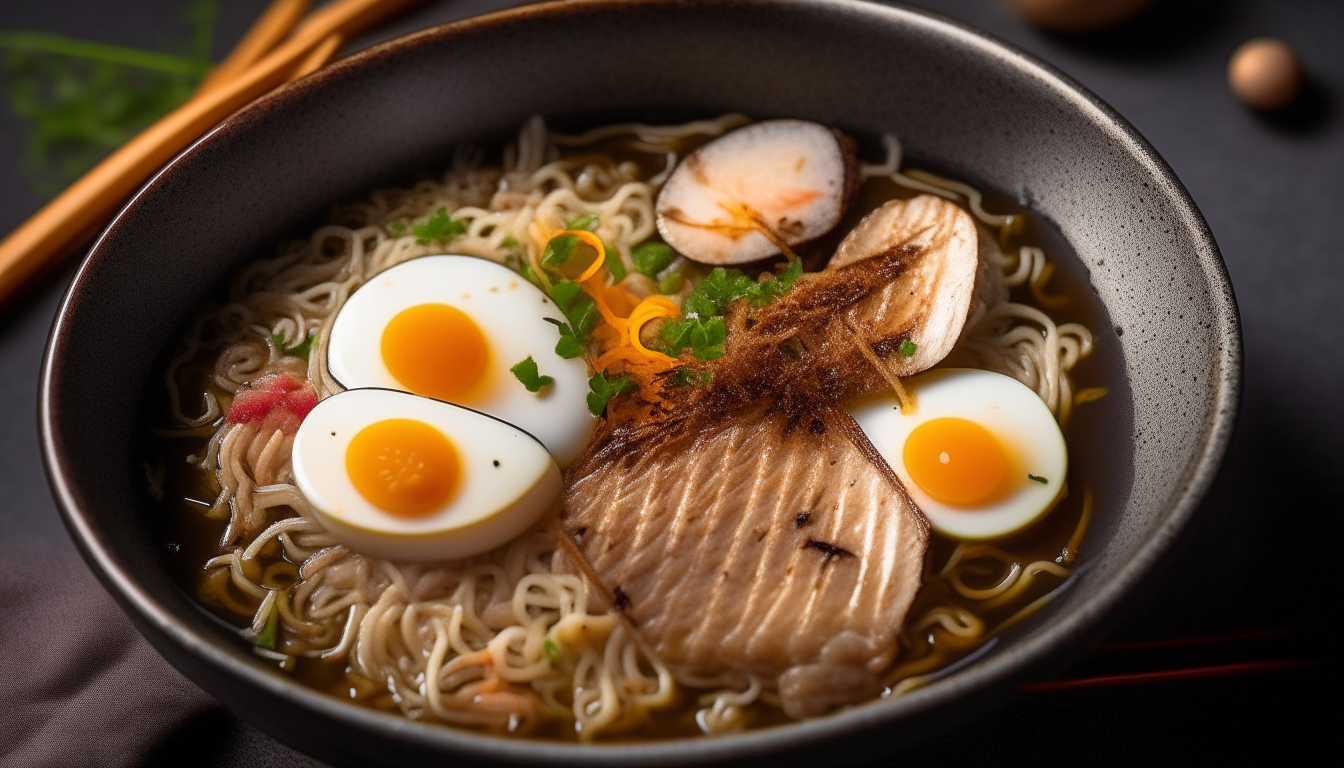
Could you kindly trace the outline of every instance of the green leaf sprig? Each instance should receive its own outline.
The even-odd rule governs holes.
[[[518,380],[530,393],[537,393],[554,382],[553,377],[539,374],[539,369],[533,357],[529,356],[509,369]]]
[[[564,228],[567,230],[580,230],[592,232],[596,230],[600,221],[598,216],[590,214],[567,220]]]
[[[587,396],[587,404],[590,411],[597,416],[603,415],[611,398],[621,394],[627,394],[635,391],[638,387],[628,375],[612,376],[606,370],[591,377],[589,381],[590,391]]]
[[[674,356],[689,348],[697,359],[708,361],[716,359],[724,353],[727,332],[724,317],[733,303],[739,299],[747,301],[751,307],[762,307],[788,292],[802,273],[801,263],[793,260],[782,274],[767,276],[758,282],[734,269],[716,268],[687,296],[683,304],[683,316],[679,319],[665,323],[660,332],[660,339],[667,353]]]
[[[553,284],[549,293],[568,322],[561,322],[550,318],[546,320],[558,327],[561,337],[555,348],[556,354],[566,359],[578,358],[584,353],[592,330],[601,314],[596,309],[594,300],[584,292],[581,285],[575,281],[564,280]]]
[[[631,255],[636,271],[651,278],[657,278],[658,274],[669,266],[676,256],[675,252],[666,244],[655,241],[648,241],[632,248]]]
[[[440,207],[434,215],[424,221],[413,224],[412,233],[417,238],[417,242],[423,245],[435,242],[445,242],[466,232],[468,227],[467,222],[450,218],[446,208]]]
[[[282,334],[277,334],[270,337],[270,341],[275,345],[282,355],[297,357],[307,361],[316,338],[316,334],[311,334],[302,341],[293,346],[287,346],[285,338]]]

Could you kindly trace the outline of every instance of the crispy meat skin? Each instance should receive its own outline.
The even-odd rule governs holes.
[[[710,386],[662,387],[663,405],[650,405],[636,397],[616,398],[579,460],[568,470],[561,518],[567,547],[588,577],[630,622],[644,647],[676,673],[743,686],[751,675],[778,691],[786,713],[798,719],[873,697],[882,690],[879,676],[896,658],[898,631],[919,588],[929,534],[926,520],[840,403],[851,395],[882,389],[886,382],[859,348],[866,344],[880,359],[895,360],[897,350],[874,348],[891,331],[890,314],[919,330],[920,307],[910,311],[897,293],[929,297],[950,272],[928,259],[962,258],[954,238],[961,223],[947,211],[935,210],[952,229],[921,227],[897,240],[872,230],[843,264],[801,277],[791,292],[762,308],[736,304],[728,316],[729,336],[725,355],[712,363],[683,362],[712,372]],[[949,349],[960,331],[960,321],[926,336],[929,346]],[[970,300],[969,289],[949,307],[964,320]],[[935,333],[952,333],[945,345]],[[974,226],[970,241],[974,276]]]
[[[958,206],[937,196],[921,195],[909,200],[892,200],[866,216],[842,242],[827,269],[836,270],[898,250],[914,250],[918,257],[910,260],[900,275],[855,306],[849,313],[850,322],[860,330],[867,344],[887,363],[893,376],[904,377],[928,368],[945,358],[956,342],[969,313],[979,263],[977,230],[973,218]],[[905,339],[917,345],[913,356],[895,354]],[[870,391],[882,391],[885,382],[869,380]]]

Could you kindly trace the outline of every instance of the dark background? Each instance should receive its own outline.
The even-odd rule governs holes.
[[[1069,763],[1073,764],[1321,762],[1339,749],[1337,570],[1344,422],[1340,332],[1344,327],[1344,55],[1344,3],[1334,0],[1162,0],[1135,21],[1103,33],[1070,38],[1034,29],[993,0],[929,0],[913,3],[988,31],[1041,57],[1091,89],[1134,124],[1170,163],[1204,213],[1223,251],[1241,308],[1246,349],[1245,388],[1239,425],[1226,462],[1191,531],[1146,593],[1132,600],[1112,625],[1106,644],[1263,632],[1234,642],[1092,653],[1059,676],[1071,678],[1260,661],[1299,660],[1304,666],[1257,673],[1062,691],[1022,692],[1000,711],[933,744],[891,758],[953,764]],[[35,422],[38,367],[48,328],[71,271],[66,269],[0,311],[0,541],[38,539],[70,546],[41,472]],[[5,0],[0,8],[0,29],[37,29],[151,49],[182,39],[181,0],[50,0],[22,3]],[[150,765],[316,765],[221,709],[189,722],[152,756]],[[1282,114],[1268,117],[1242,108],[1225,86],[1226,59],[1241,41],[1260,35],[1280,36],[1296,49],[1309,76],[1303,99]],[[18,171],[27,129],[7,110],[0,110],[0,232],[8,232],[42,204]],[[352,44],[350,50],[436,23],[518,4],[507,0],[438,0]],[[222,57],[265,5],[267,0],[226,0],[214,39],[216,58]]]

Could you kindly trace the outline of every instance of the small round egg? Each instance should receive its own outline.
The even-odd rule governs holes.
[[[545,447],[529,434],[496,418],[459,406],[393,390],[355,389],[336,394],[320,402],[305,418],[295,437],[291,458],[296,484],[325,528],[340,541],[359,553],[395,560],[439,560],[466,557],[488,551],[518,536],[558,502],[562,482],[559,468]]]
[[[1302,69],[1297,57],[1290,46],[1275,38],[1257,38],[1248,41],[1237,48],[1229,62],[1227,75],[1229,84],[1237,98],[1252,108],[1269,111],[1280,109],[1294,101],[1302,86]]]
[[[328,367],[333,377],[348,389],[373,387],[396,389],[472,408],[499,418],[534,435],[564,467],[576,458],[594,427],[594,418],[586,406],[589,373],[583,359],[564,359],[553,351],[560,336],[554,322],[564,322],[563,315],[542,291],[505,266],[480,258],[456,254],[417,258],[379,273],[349,297],[334,321],[327,350]],[[533,394],[509,370],[530,356],[536,362],[538,374],[554,380]]]
[[[902,382],[914,400],[914,411],[903,415],[892,396],[853,404],[848,409],[875,448],[885,458],[935,529],[952,537],[969,540],[997,538],[1018,531],[1040,518],[1062,496],[1067,472],[1067,453],[1064,438],[1052,413],[1035,392],[1011,377],[987,371],[970,369],[938,369],[907,378]]]

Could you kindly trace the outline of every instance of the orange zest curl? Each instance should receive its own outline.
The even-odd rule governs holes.
[[[605,264],[606,258],[606,249],[601,239],[591,232],[586,230],[562,230],[550,239],[566,235],[572,235],[595,250],[597,256],[594,260],[575,281],[581,283],[595,276]]]
[[[661,295],[644,298],[629,316],[628,338],[630,345],[639,353],[652,360],[667,362],[675,360],[671,356],[645,347],[640,340],[640,331],[647,322],[659,318],[675,318],[681,315],[680,307],[674,302]]]
[[[597,348],[597,356],[591,359],[593,370],[629,374],[639,387],[639,397],[647,403],[654,404],[664,403],[654,379],[655,375],[680,365],[676,358],[645,346],[639,337],[643,327],[653,320],[675,318],[681,316],[681,307],[667,296],[655,295],[641,300],[620,284],[610,284],[610,274],[606,269],[607,247],[595,233],[585,230],[553,230],[535,221],[529,230],[542,252],[552,239],[570,234],[594,250],[597,257],[574,279],[591,298],[602,320],[593,330],[591,337]],[[534,269],[540,270],[540,264],[535,264]]]

